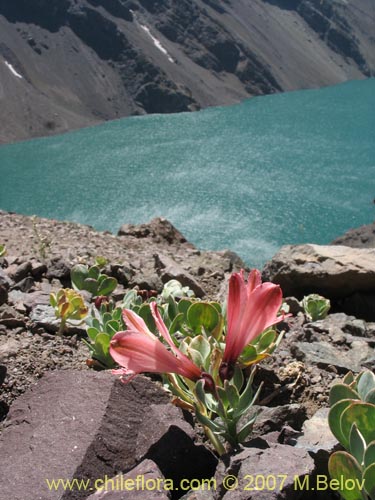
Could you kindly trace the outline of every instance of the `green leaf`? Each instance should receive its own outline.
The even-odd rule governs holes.
[[[167,300],[168,306],[168,315],[172,323],[174,319],[177,316],[178,312],[178,308],[175,300],[173,296],[169,296]]]
[[[201,354],[203,360],[203,364],[205,361],[208,357],[210,355],[211,351],[210,345],[207,339],[201,335],[198,335],[192,339],[189,345],[189,348],[195,349],[197,351]]]
[[[94,296],[98,295],[97,292],[98,284],[97,280],[90,278],[86,278],[83,282],[83,287],[81,288],[88,291]]]
[[[334,404],[330,409],[328,416],[328,420],[329,426],[333,434],[342,445],[347,449],[349,449],[349,432],[347,436],[342,431],[340,423],[341,417],[343,413],[352,403],[352,399],[345,399],[347,400],[342,400]]]
[[[110,368],[114,366],[114,362],[109,354],[110,338],[107,334],[103,333],[99,333],[96,338],[94,348],[95,346],[95,351],[93,356],[101,362],[106,366]]]
[[[71,270],[71,278],[72,284],[74,289],[79,290],[85,289],[84,288],[84,281],[88,276],[88,267],[82,264],[76,264]]]
[[[257,415],[255,414],[240,430],[237,435],[238,444],[239,443],[243,443],[248,436],[252,432],[255,420]]]
[[[184,315],[182,313],[178,313],[180,314],[177,314],[170,326],[169,329],[171,335],[173,335],[175,333],[182,327],[184,319]]]
[[[214,306],[208,303],[202,302],[196,302],[191,305],[187,312],[187,319],[190,326],[194,332],[199,334],[202,333],[202,328],[209,333],[214,330],[217,325],[219,321],[219,314]]]
[[[226,380],[224,384],[224,388],[227,394],[227,398],[231,407],[234,409],[238,407],[239,402],[240,398],[239,393],[235,386],[230,384],[227,380]]]
[[[191,300],[185,299],[181,299],[178,303],[178,311],[184,315],[185,320],[187,320],[187,312],[193,302]]]
[[[328,465],[329,473],[332,479],[336,479],[339,483],[344,485],[344,489],[339,491],[341,496],[346,500],[364,500],[364,496],[362,493],[360,488],[362,484],[362,473],[359,465],[355,458],[348,453],[343,451],[339,451],[332,454],[329,460]]]
[[[375,389],[374,389],[370,391],[369,391],[366,396],[365,401],[372,404],[375,404]]]
[[[145,322],[150,331],[154,333],[156,332],[156,327],[149,304],[142,304],[142,305],[139,309],[138,314]]]
[[[254,361],[257,359],[257,352],[256,348],[252,345],[248,344],[243,350],[240,357],[240,362],[244,364],[248,364],[249,362]]]
[[[349,385],[354,381],[354,377],[352,372],[350,370],[344,377],[342,382],[345,384]]]
[[[364,485],[365,489],[371,500],[375,500],[375,463],[373,463],[366,468],[363,473]]]
[[[275,340],[277,335],[274,329],[269,329],[264,332],[258,337],[258,341],[256,343],[257,348],[257,352],[261,352],[266,351],[269,347]]]
[[[369,392],[375,389],[375,375],[369,370],[362,373],[361,373],[359,381],[357,384],[357,390],[362,400],[366,400],[366,397]]]
[[[367,447],[365,451],[364,458],[364,466],[367,467],[375,463],[375,441],[372,441]]]
[[[367,403],[357,403],[355,402],[345,409],[341,416],[340,424],[341,424],[342,433],[346,436],[350,435],[351,428],[354,423],[356,424],[359,431],[367,443],[369,443],[375,439],[375,405]]]
[[[332,386],[330,390],[329,398],[329,402],[330,406],[332,406],[339,401],[346,399],[360,400],[358,393],[351,388],[347,385],[341,383],[337,383]]]
[[[89,327],[88,329],[87,327],[87,333],[89,337],[92,341],[95,341],[96,338],[99,333],[99,330],[93,327]]]
[[[115,289],[116,288],[118,283],[116,279],[112,277],[106,277],[100,284],[98,290],[97,295],[103,295],[107,296],[111,294]]]
[[[364,440],[355,423],[352,426],[349,438],[349,447],[351,453],[360,465],[362,465],[366,444]]]
[[[244,382],[244,378],[242,369],[238,366],[236,366],[235,369],[234,375],[232,379],[233,384],[234,384],[238,391],[239,392],[240,392],[243,386]]]
[[[93,266],[89,268],[88,273],[88,278],[96,280],[98,280],[100,274],[100,270],[98,266]]]
[[[111,320],[107,322],[105,326],[105,333],[106,333],[112,338],[115,333],[119,332],[121,328],[119,322],[115,320]]]

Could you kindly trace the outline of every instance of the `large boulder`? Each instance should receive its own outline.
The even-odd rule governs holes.
[[[343,311],[371,320],[375,318],[375,311],[372,305],[375,298],[375,249],[369,248],[352,248],[345,246],[325,246],[310,244],[304,245],[288,245],[283,247],[266,265],[263,270],[263,279],[269,281],[280,284],[285,296],[294,296],[300,298],[311,293],[317,293],[333,300],[335,306]]]
[[[364,225],[355,229],[351,229],[341,236],[335,239],[331,244],[334,245],[343,245],[355,248],[375,248],[375,222],[371,223],[373,224]]]
[[[161,470],[170,473],[177,468],[184,469],[182,461],[191,460],[196,465],[211,459],[211,470],[204,471],[210,477],[213,473],[216,462],[208,450],[201,446],[195,446],[193,432],[182,416],[182,411],[169,403],[169,396],[160,386],[145,377],[138,377],[128,384],[121,383],[118,378],[107,372],[63,370],[49,373],[12,405],[0,438],[0,470],[1,498],[20,500],[31,498],[42,500],[77,500],[86,497],[95,490],[94,480],[113,477],[120,472],[126,472],[133,468],[146,457],[152,459]],[[75,488],[65,491],[60,480],[69,481],[89,481],[91,490]],[[147,442],[138,434],[148,427]],[[157,420],[157,425],[149,420],[152,414]],[[164,452],[157,453],[159,441]],[[166,449],[173,450],[167,457]]]

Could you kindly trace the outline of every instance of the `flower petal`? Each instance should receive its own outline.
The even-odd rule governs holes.
[[[129,309],[124,309],[122,312],[122,316],[128,330],[133,331],[147,335],[151,337],[151,338],[155,338],[154,334],[149,330],[144,320],[137,314],[133,311]]]
[[[201,377],[201,370],[187,358],[183,360],[178,358],[171,353],[156,337],[152,338],[147,335],[141,335],[136,331],[117,332],[112,339],[110,345],[110,353],[112,357],[117,363],[126,368],[127,372],[139,373],[143,372],[166,373],[176,373],[195,381]]]

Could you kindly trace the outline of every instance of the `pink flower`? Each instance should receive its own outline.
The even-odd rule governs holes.
[[[276,316],[282,304],[282,293],[279,286],[268,282],[262,284],[260,272],[256,270],[251,271],[248,277],[247,285],[244,280],[243,270],[239,273],[233,273],[229,282],[229,290],[227,310],[227,324],[226,343],[223,358],[220,369],[220,376],[222,380],[230,379],[233,375],[235,363],[245,347],[267,328],[283,320],[285,316]]]
[[[170,352],[166,347],[148,328],[143,319],[131,310],[125,309],[123,312],[123,317],[128,329],[127,331],[119,332],[114,335],[110,344],[110,353],[113,359],[123,368],[119,370],[115,370],[112,372],[131,378],[135,375],[142,372],[169,373],[175,373],[195,381],[199,380],[202,376],[202,371],[185,355],[176,347],[158,311],[156,302],[151,302],[150,307],[157,327],[160,333],[171,349]]]

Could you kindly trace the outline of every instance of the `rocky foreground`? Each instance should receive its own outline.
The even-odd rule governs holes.
[[[375,231],[375,224],[349,234],[332,246],[305,245],[284,247],[263,269],[263,278],[280,283],[293,316],[284,325],[285,337],[274,356],[259,365],[255,385],[264,384],[258,403],[259,415],[252,438],[241,452],[218,459],[204,441],[199,427],[190,415],[171,405],[157,378],[138,377],[127,386],[105,371],[95,372],[85,364],[90,353],[81,340],[86,336],[84,328],[72,328],[63,336],[58,336],[53,310],[49,305],[49,293],[70,285],[70,268],[77,262],[92,262],[99,254],[109,260],[105,272],[117,278],[119,285],[113,296],[119,299],[128,288],[161,291],[164,283],[173,277],[192,289],[198,297],[225,300],[228,275],[244,266],[240,258],[230,251],[204,252],[195,248],[167,220],[157,219],[139,226],[123,225],[117,236],[97,232],[86,226],[0,212],[0,244],[6,244],[8,254],[0,261],[0,415],[3,420],[0,439],[2,461],[0,466],[1,500],[50,499],[107,499],[146,498],[227,499],[336,498],[331,490],[309,491],[296,487],[295,479],[327,474],[328,455],[339,446],[327,427],[328,392],[332,382],[349,371],[375,368],[375,244],[368,244]],[[146,491],[94,493],[94,480],[121,474],[126,479],[159,480],[159,487]],[[332,300],[333,309],[326,319],[312,322],[305,315],[299,301],[306,293],[323,293]],[[284,488],[249,490],[251,476],[267,477],[285,475]],[[47,480],[92,479],[88,487],[69,491],[48,488]],[[210,491],[176,489],[183,481],[210,479],[214,480]],[[235,476],[239,486],[231,491],[223,478],[229,474]],[[161,480],[173,482],[175,491],[162,487]]]
[[[305,88],[314,88],[375,75],[373,0],[340,1],[320,0],[133,0],[39,0],[30,4],[29,0],[1,0],[0,5],[0,28],[2,35],[0,46],[0,118],[1,122],[0,143],[57,133],[129,115],[149,113],[165,113],[195,110],[214,105],[233,104],[251,96]]]

